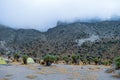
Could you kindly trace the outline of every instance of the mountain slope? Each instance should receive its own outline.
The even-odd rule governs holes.
[[[101,22],[95,22],[91,23],[85,22],[77,22],[66,24],[59,24],[55,27],[50,29],[46,32],[40,32],[36,30],[30,29],[17,29],[19,30],[14,29],[1,25],[0,26],[0,41],[4,41],[7,43],[7,47],[9,47],[13,49],[13,51],[21,51],[22,53],[31,54],[35,56],[37,56],[44,55],[48,53],[57,54],[66,54],[78,53],[83,54],[81,53],[88,54],[94,54],[94,55],[99,53],[103,54],[103,53],[107,55],[107,53],[113,54],[112,53],[120,54],[119,52],[119,48],[120,30],[120,21],[103,21]],[[110,49],[112,50],[109,50]]]

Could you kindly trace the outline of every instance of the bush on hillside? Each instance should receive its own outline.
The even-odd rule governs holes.
[[[116,67],[116,69],[120,69],[120,55],[118,58],[117,56],[114,60]]]
[[[14,59],[17,61],[19,61],[20,55],[19,53],[15,53],[14,55]]]
[[[64,56],[63,59],[66,63],[67,65],[69,61],[69,57],[68,56]]]
[[[96,66],[99,62],[99,58],[98,57],[94,57],[93,59],[95,63]]]
[[[27,60],[28,56],[27,55],[23,55],[22,57],[23,59],[23,63],[26,64],[27,64]]]
[[[77,64],[78,66],[80,61],[80,56],[78,55],[73,54],[72,57],[72,59],[73,63]]]
[[[46,65],[47,66],[51,66],[52,63],[56,60],[56,56],[52,55],[49,55],[49,54],[45,56],[43,60],[45,61]]]

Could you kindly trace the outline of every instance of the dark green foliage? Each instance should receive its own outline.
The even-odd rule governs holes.
[[[80,59],[80,55],[76,55],[74,54],[73,53],[72,58],[73,63],[74,63],[78,65],[79,65]]]
[[[120,69],[120,57],[116,57],[114,60],[115,64],[117,69]]]
[[[14,55],[14,59],[17,61],[19,61],[20,55],[19,53],[15,53]]]
[[[60,59],[60,56],[57,55],[55,56],[56,58],[55,62],[57,63]]]
[[[68,56],[64,56],[63,59],[66,63],[67,65],[69,61],[70,60]]]
[[[23,55],[22,57],[23,59],[23,63],[26,64],[27,64],[27,60],[28,56],[27,55]]]
[[[44,57],[44,61],[52,61],[52,62],[56,60],[56,56],[52,55],[47,55]]]
[[[43,59],[46,63],[46,66],[50,66],[56,59],[56,56],[52,55],[48,55],[50,54],[46,55]]]
[[[109,73],[115,72],[114,71],[114,69],[113,68],[109,68],[104,72]]]
[[[99,59],[100,58],[96,57],[92,60],[94,60],[96,66],[98,64],[99,60]]]
[[[104,61],[103,64],[107,66],[108,65],[110,65],[110,62],[108,61]]]

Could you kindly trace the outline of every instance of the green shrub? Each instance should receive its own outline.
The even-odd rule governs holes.
[[[27,55],[23,55],[22,57],[23,59],[23,63],[26,64],[27,64],[27,60],[28,56]]]
[[[114,71],[114,69],[113,68],[109,68],[104,72],[109,73],[115,72]]]
[[[97,65],[99,61],[99,58],[98,57],[94,57],[93,59],[95,63],[95,65]]]
[[[88,60],[86,59],[82,59],[83,64],[87,64],[88,62]]]
[[[110,64],[109,61],[104,61],[103,64],[107,66],[108,65]]]
[[[19,61],[20,55],[19,53],[15,53],[14,55],[14,59],[17,61]]]
[[[120,69],[120,55],[118,58],[117,56],[114,60],[115,64],[117,69]]]
[[[63,59],[66,63],[67,65],[69,61],[69,57],[68,56],[64,56]]]
[[[78,55],[73,54],[72,57],[73,64],[74,63],[79,65],[80,60],[80,56]]]
[[[46,63],[46,66],[50,66],[56,59],[56,56],[52,55],[48,55],[50,54],[46,55],[43,59]]]
[[[56,55],[55,58],[56,56],[56,61],[59,61],[60,60],[60,56]]]

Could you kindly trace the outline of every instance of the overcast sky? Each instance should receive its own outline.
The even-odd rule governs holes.
[[[0,0],[0,24],[2,24],[10,26],[14,28],[29,28],[38,29],[41,31],[46,31],[47,29],[55,26],[57,21],[67,21],[69,22],[74,21],[77,19],[85,19],[100,18],[103,20],[109,19],[113,16],[120,16],[120,0]]]

